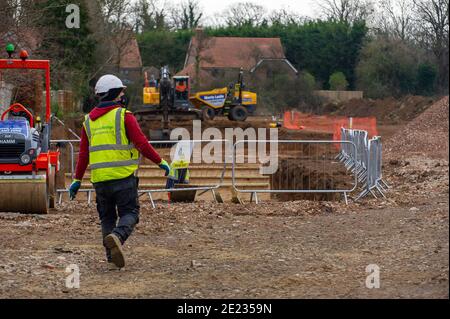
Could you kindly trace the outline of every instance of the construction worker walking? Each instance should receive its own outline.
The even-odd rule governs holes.
[[[125,87],[120,79],[113,75],[105,75],[99,79],[95,87],[95,94],[100,98],[100,103],[87,115],[83,124],[79,155],[76,168],[75,178],[70,186],[69,191],[71,199],[75,198],[88,165],[91,171],[91,181],[95,187],[98,214],[100,219],[104,245],[107,259],[110,269],[124,268],[125,262],[122,247],[131,234],[139,221],[138,180],[136,173],[139,163],[139,153],[152,161],[165,171],[165,176],[169,174],[171,168],[167,162],[163,160],[149,143],[132,113],[126,110],[123,103]]]

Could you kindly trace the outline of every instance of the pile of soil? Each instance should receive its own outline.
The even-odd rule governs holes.
[[[386,144],[387,158],[398,158],[399,156],[420,155],[424,155],[431,158],[449,159],[449,97],[446,96],[434,104],[423,113],[412,121],[402,130],[389,139]]]
[[[376,117],[379,123],[388,124],[395,124],[410,121],[423,112],[435,102],[435,99],[430,97],[416,96],[405,96],[404,98],[398,99],[391,97],[383,99],[355,99],[337,104],[331,103],[324,105],[322,112],[323,114],[336,115],[355,117],[368,117],[372,116]]]

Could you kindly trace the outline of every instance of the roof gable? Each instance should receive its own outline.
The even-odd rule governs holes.
[[[121,54],[120,61],[120,68],[141,68],[142,66],[142,60],[138,43],[135,37],[131,37],[128,41],[120,53]]]

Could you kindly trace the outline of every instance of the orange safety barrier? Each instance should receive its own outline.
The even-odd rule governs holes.
[[[377,121],[375,117],[353,117],[353,118],[341,116],[330,116],[305,114],[295,111],[286,111],[284,114],[284,120],[283,127],[292,130],[300,130],[305,129],[309,131],[326,132],[333,134],[333,140],[340,141],[341,139],[341,128],[364,130],[368,132],[369,138],[371,138],[378,135],[377,125]]]
[[[304,127],[300,125],[301,120],[300,119],[300,114],[299,112],[291,111],[287,111],[284,113],[283,126],[284,128],[294,130],[300,130],[304,128]]]
[[[334,140],[339,141],[341,140],[341,128],[361,130],[364,130],[368,132],[369,138],[371,138],[378,135],[377,125],[377,121],[375,117],[368,117],[364,118],[353,118],[343,119],[336,121],[334,128],[334,135],[333,133]]]

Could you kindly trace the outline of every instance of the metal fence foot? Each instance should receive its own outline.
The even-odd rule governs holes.
[[[213,200],[214,198],[215,203],[219,203],[218,202],[215,191],[216,190],[212,189],[211,190],[213,196]]]
[[[258,196],[256,192],[252,192],[251,195],[250,199],[250,203],[254,202],[252,201],[255,200],[255,204],[259,204],[259,201]]]
[[[63,193],[61,192],[59,192],[59,199],[58,202],[60,206],[62,203],[62,199]]]
[[[348,197],[346,192],[343,193],[344,197],[344,199],[347,206],[348,204]]]
[[[151,192],[148,192],[148,195],[153,209],[157,208],[156,207],[156,206],[153,199]]]
[[[366,196],[369,192],[367,189],[363,191],[355,200],[356,201],[357,201]]]
[[[255,199],[255,204],[258,205],[259,204],[259,200],[258,195],[255,191],[254,195]]]
[[[379,186],[376,186],[376,188],[378,191],[383,197],[383,198],[387,198],[386,197],[382,190]]]
[[[91,191],[88,191],[88,205],[92,204],[91,203]]]
[[[380,191],[387,192],[387,189],[379,182],[378,182],[376,187],[378,187],[376,188]]]

